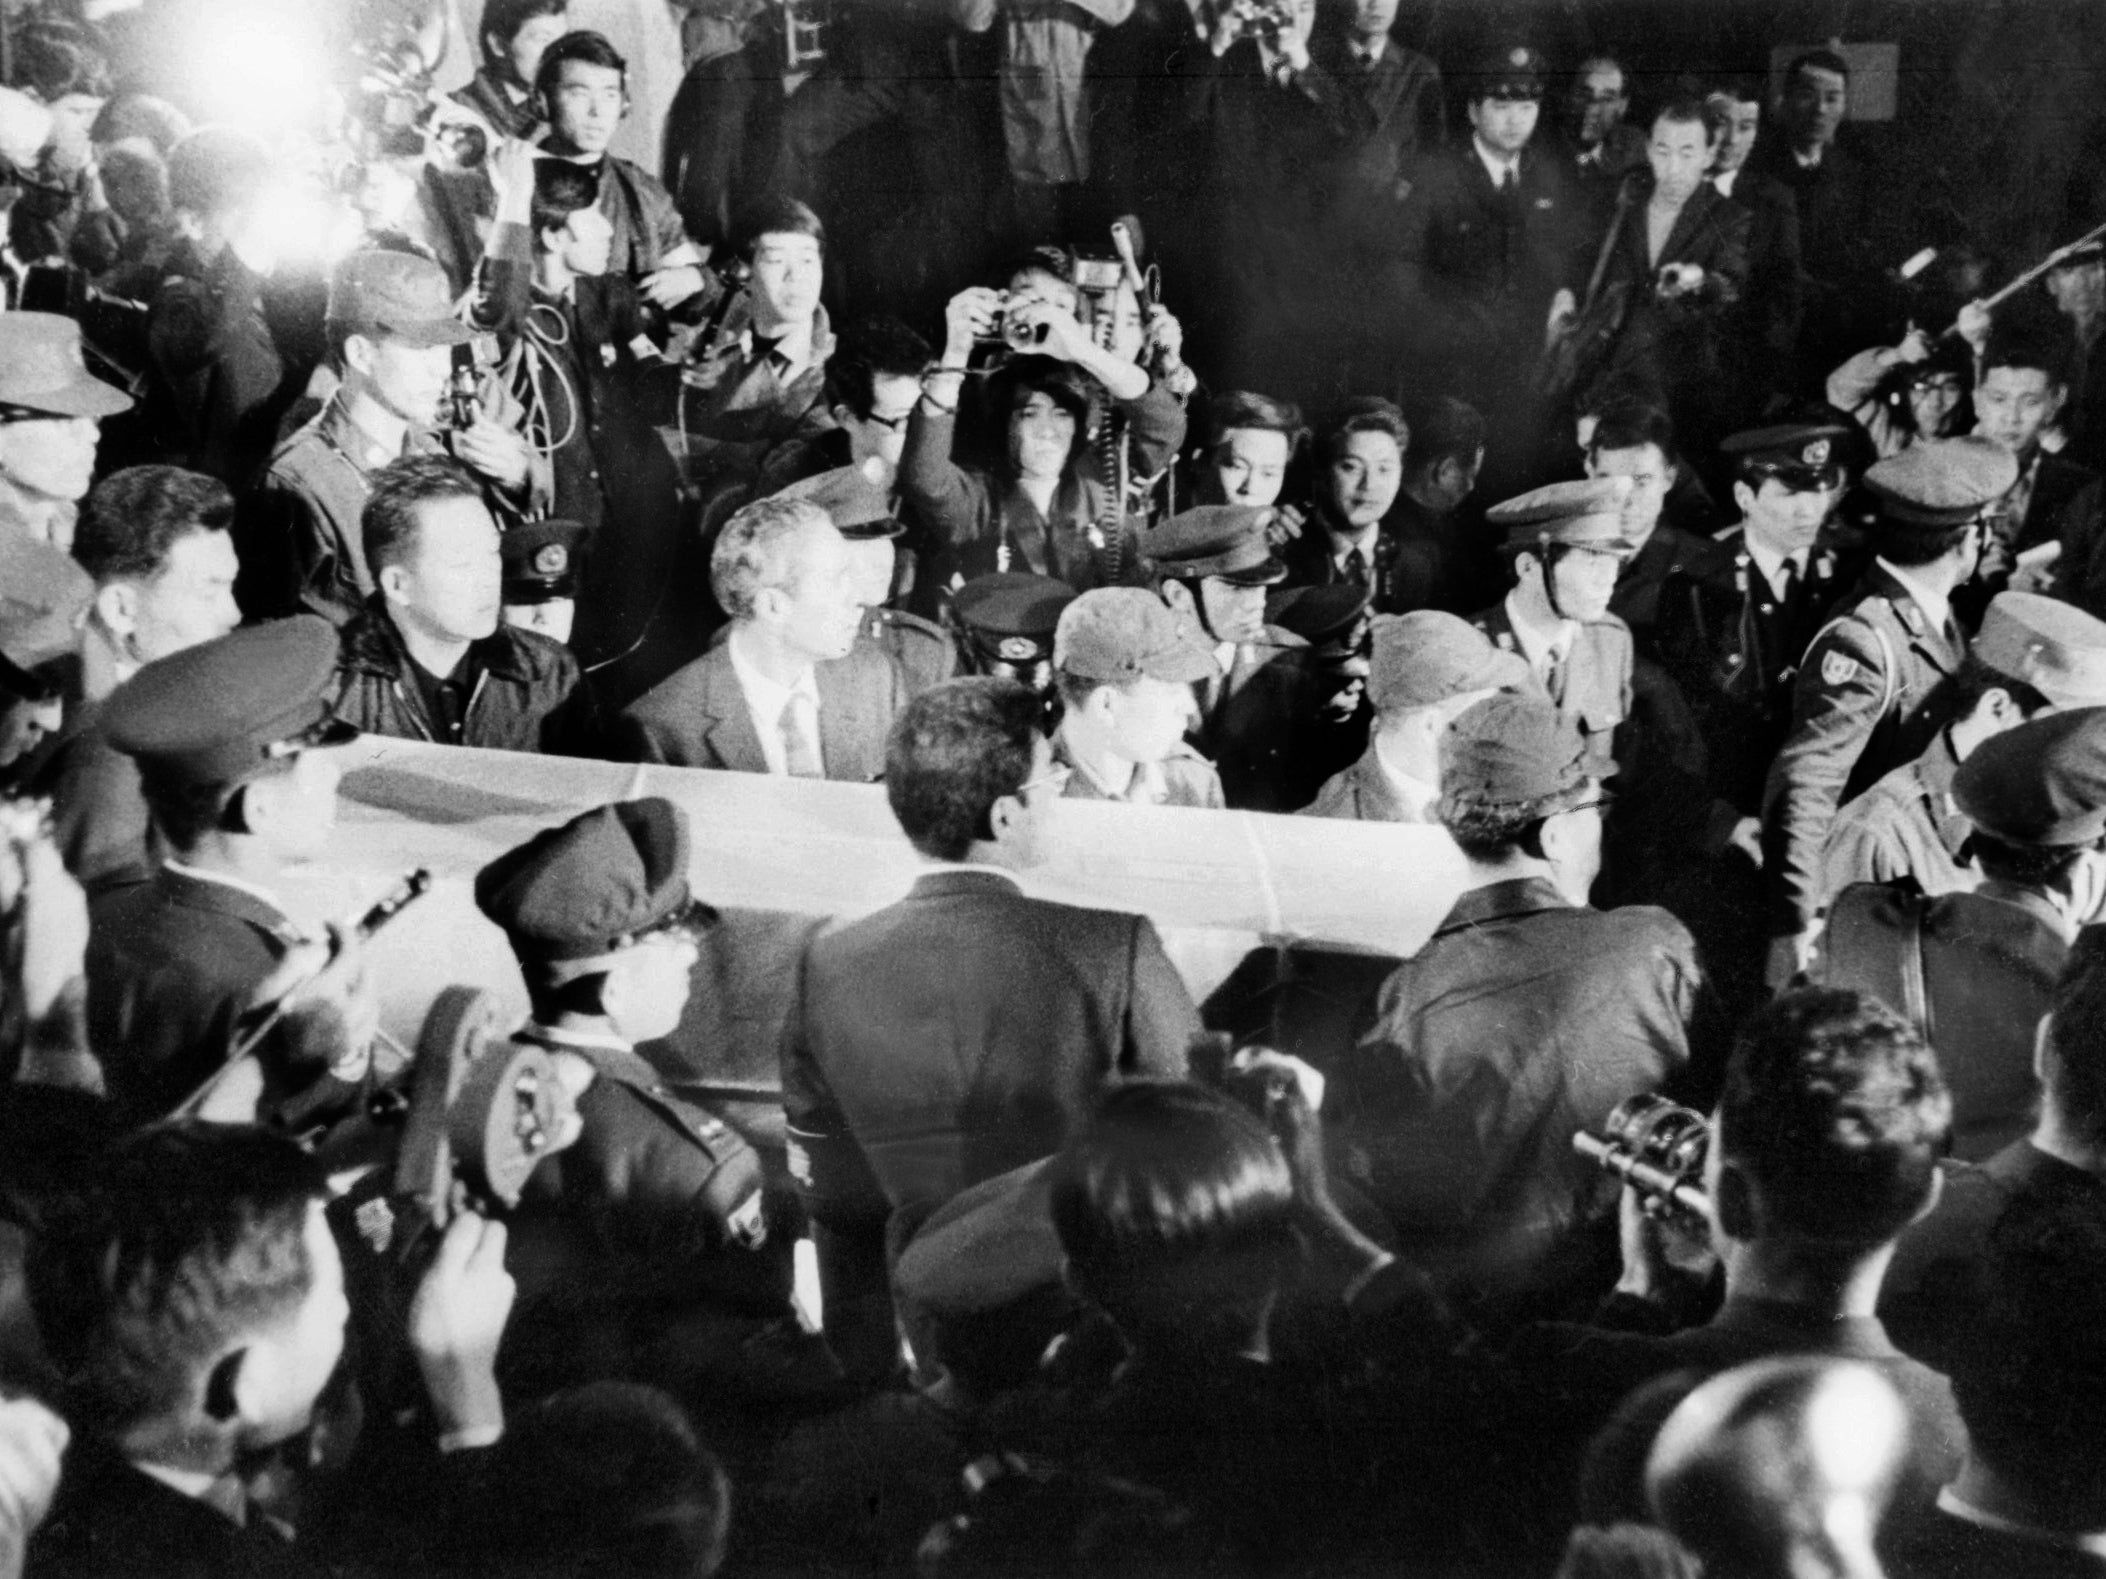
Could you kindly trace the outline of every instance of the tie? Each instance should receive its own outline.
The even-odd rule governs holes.
[[[1553,646],[1546,655],[1543,672],[1544,686],[1551,700],[1561,706],[1566,675],[1567,657],[1563,649]]]
[[[784,707],[779,720],[787,776],[803,778],[821,778],[825,776],[816,727],[816,709],[810,696],[800,691],[792,695]]]
[[[1360,548],[1355,546],[1349,552],[1344,563],[1343,574],[1345,583],[1359,589],[1367,589],[1370,584],[1368,561]]]
[[[1512,201],[1518,194],[1518,182],[1515,168],[1510,165],[1503,172],[1499,190],[1503,198]]]
[[[1780,607],[1789,610],[1793,604],[1801,584],[1801,567],[1797,556],[1788,556],[1782,563],[1780,570],[1780,582],[1778,597]]]

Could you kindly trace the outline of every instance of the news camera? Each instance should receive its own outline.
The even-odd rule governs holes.
[[[1600,1137],[1584,1131],[1573,1136],[1573,1149],[1637,1190],[1650,1212],[1678,1217],[1688,1226],[1706,1228],[1710,1217],[1710,1201],[1701,1184],[1710,1141],[1710,1126],[1704,1116],[1654,1093],[1628,1098],[1610,1113]]]

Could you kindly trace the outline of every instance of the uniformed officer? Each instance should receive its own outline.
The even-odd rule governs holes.
[[[1965,849],[1970,830],[1952,795],[1952,783],[1960,764],[1985,740],[2046,711],[2106,705],[2106,623],[2067,603],[2036,594],[2006,591],[1991,601],[1969,655],[1952,683],[1952,720],[1918,758],[1888,774],[1840,810],[1823,853],[1821,880],[1822,908],[1850,883],[1907,880],[1926,896],[1975,889],[1980,875]]]
[[[2038,1092],[2034,1068],[2035,1037],[2072,942],[2106,896],[2106,708],[2093,706],[2035,718],[1983,742],[1956,771],[1951,794],[1972,827],[1971,847],[1983,873],[1978,889],[1926,899],[1897,885],[1855,885],[1836,896],[1812,972],[1818,980],[1873,991],[1935,1037],[1935,1045],[1954,1103],[1954,1151],[1963,1159],[1980,1160],[2032,1131]]]
[[[1853,567],[1822,534],[1844,477],[1833,457],[1847,430],[1835,424],[1794,423],[1737,433],[1720,447],[1735,463],[1734,497],[1743,519],[1671,572],[1660,593],[1656,638],[1659,661],[1683,692],[1704,741],[1711,791],[1749,817],[1760,815],[1764,778],[1790,727],[1792,688],[1802,654],[1852,583]]]
[[[523,1207],[536,1223],[584,1229],[592,1252],[590,1277],[555,1277],[522,1295],[554,1298],[572,1314],[626,1323],[648,1304],[683,1303],[714,1292],[781,1303],[780,1257],[759,1254],[767,1240],[758,1160],[751,1146],[717,1117],[673,1090],[635,1048],[671,1034],[681,1022],[699,955],[699,936],[716,915],[690,893],[690,832],[682,810],[661,798],[606,805],[542,833],[483,867],[474,881],[477,905],[506,933],[526,981],[533,1018],[517,1038],[547,1048],[574,1095],[583,1130],[575,1146],[536,1172]]]
[[[1243,506],[1200,506],[1162,523],[1143,536],[1140,547],[1155,587],[1166,604],[1211,643],[1215,670],[1197,683],[1199,718],[1194,743],[1216,766],[1229,807],[1291,812],[1307,804],[1322,783],[1322,763],[1313,745],[1323,703],[1321,676],[1308,641],[1266,621],[1266,588],[1284,580],[1287,571],[1267,532],[1271,511]]]
[[[360,251],[338,263],[329,285],[328,322],[337,341],[341,385],[321,412],[284,442],[270,459],[241,544],[244,607],[273,615],[307,608],[341,624],[357,611],[376,585],[362,552],[360,522],[372,472],[407,453],[453,453],[514,506],[523,505],[536,484],[547,486],[547,463],[534,459],[520,435],[477,405],[466,424],[441,433],[453,370],[453,349],[475,338],[471,328],[454,316],[452,294],[442,267],[429,259],[403,253]]]
[[[1066,773],[1065,797],[1219,809],[1225,805],[1221,783],[1212,765],[1185,741],[1186,729],[1196,721],[1195,685],[1219,675],[1210,644],[1153,593],[1141,588],[1100,588],[1082,593],[1062,612],[1055,635],[1053,671],[1064,708],[1053,742],[1055,771]]]
[[[1367,692],[1372,590],[1343,582],[1325,585],[1281,586],[1268,591],[1265,622],[1308,641],[1322,701],[1312,740],[1312,771],[1330,777],[1349,768],[1366,750],[1372,718]]]
[[[1051,703],[1054,696],[1052,661],[1054,638],[1060,615],[1077,595],[1070,583],[1026,572],[996,572],[973,579],[952,592],[947,607],[966,672],[1017,680]]]
[[[555,517],[513,526],[502,534],[500,549],[503,563],[502,606],[505,623],[569,644],[575,617],[580,549],[589,532],[582,523]]]
[[[284,909],[273,889],[287,863],[321,854],[334,824],[339,770],[329,749],[356,735],[329,711],[339,647],[333,627],[317,617],[301,616],[250,627],[148,664],[111,696],[103,716],[109,740],[139,764],[142,793],[168,856],[150,881],[109,894],[94,906],[87,968],[90,1039],[102,1058],[109,1093],[124,1114],[141,1119],[166,1115],[223,1064],[259,986],[309,934]]]
[[[1635,548],[1622,527],[1631,480],[1620,476],[1550,484],[1509,500],[1487,511],[1487,523],[1505,532],[1504,549],[1511,556],[1516,583],[1503,602],[1471,620],[1496,646],[1519,655],[1528,665],[1539,688],[1581,732],[1598,764],[1613,760],[1613,732],[1631,713],[1634,645],[1628,626],[1607,611],[1622,565]]]
[[[1764,802],[1764,862],[1774,887],[1768,979],[1778,987],[1803,963],[1816,918],[1820,854],[1839,806],[1924,750],[1944,722],[1946,684],[1959,670],[1968,645],[1949,607],[1950,594],[1971,576],[1981,550],[1983,512],[2008,491],[2017,473],[2011,453],[1991,440],[1969,437],[1920,443],[1873,465],[1864,480],[1881,504],[1870,536],[1876,558],[1841,614],[1816,635],[1796,680],[1791,731],[1769,773]]]
[[[866,614],[858,643],[877,646],[889,653],[905,673],[912,694],[951,677],[957,666],[956,648],[936,623],[889,605],[898,592],[899,566],[896,542],[903,530],[888,494],[857,467],[847,466],[817,474],[781,489],[777,497],[806,499],[822,507],[846,541]]]

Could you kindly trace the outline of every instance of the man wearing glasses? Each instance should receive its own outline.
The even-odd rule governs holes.
[[[1334,1068],[1327,1114],[1339,1138],[1333,1160],[1392,1220],[1396,1253],[1420,1267],[1449,1298],[1506,1305],[1555,1293],[1574,1269],[1567,1259],[1588,1227],[1614,1217],[1614,1197],[1571,1151],[1572,1134],[1596,1127],[1621,1100],[1660,1088],[1684,1068],[1706,988],[1690,936],[1667,912],[1643,905],[1598,912],[1586,900],[1600,865],[1604,798],[1599,764],[1577,726],[1542,695],[1499,692],[1461,713],[1441,741],[1438,817],[1468,863],[1464,890],[1424,948],[1392,972],[1377,994],[1374,1026]]]
[[[1807,963],[1818,918],[1820,856],[1838,808],[1888,772],[1918,757],[1947,721],[1951,679],[1970,649],[1951,608],[1952,595],[1974,576],[1986,535],[1985,512],[2011,490],[2019,471],[2011,452],[1991,439],[1967,437],[1918,444],[1873,466],[1863,481],[1880,502],[1880,516],[1868,536],[1876,557],[1841,614],[1816,635],[1796,676],[1791,730],[1767,777],[1764,800],[1764,854],[1773,889],[1768,979],[1779,987]]]

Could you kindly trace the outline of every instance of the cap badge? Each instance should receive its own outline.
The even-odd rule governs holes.
[[[1009,636],[1001,639],[997,647],[997,654],[1001,659],[1011,662],[1026,662],[1036,658],[1038,651],[1038,645],[1028,638],[1020,636]]]
[[[568,569],[569,557],[567,548],[562,543],[547,543],[536,551],[531,562],[532,568],[539,575],[553,577],[563,574]]]
[[[1820,467],[1828,464],[1832,450],[1832,442],[1825,437],[1808,442],[1801,450],[1801,460],[1804,465],[1812,467]]]

